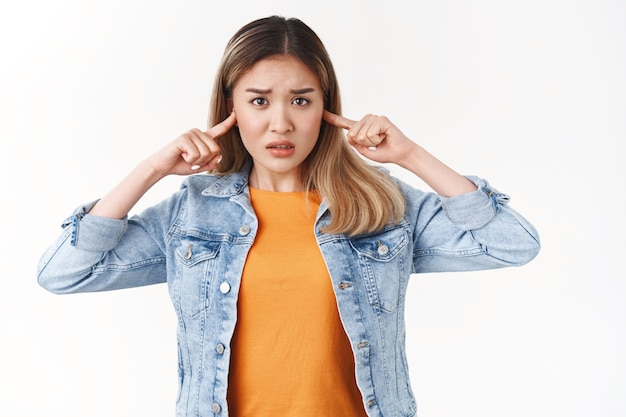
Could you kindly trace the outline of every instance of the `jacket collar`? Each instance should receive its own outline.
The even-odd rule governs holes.
[[[242,194],[247,195],[249,194],[248,188],[249,178],[249,174],[251,167],[251,163],[247,163],[242,170],[219,177],[214,183],[202,191],[202,196],[224,197],[228,198]],[[323,198],[317,215],[317,221],[322,217],[321,216],[329,209],[325,200]]]
[[[201,192],[203,196],[226,197],[230,197],[247,192],[249,174],[251,167],[251,163],[247,163],[242,170],[222,176],[219,176],[215,182]]]
[[[248,175],[241,172],[236,172],[219,177],[214,183],[202,191],[202,196],[227,197],[231,197],[240,194],[245,191],[248,185]]]

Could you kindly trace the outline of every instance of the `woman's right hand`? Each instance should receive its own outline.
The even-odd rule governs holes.
[[[122,219],[150,187],[169,174],[187,175],[213,169],[217,166],[221,152],[216,140],[234,126],[236,121],[235,113],[231,113],[225,120],[204,132],[197,129],[193,129],[180,136],[160,150],[144,160],[114,188],[96,203],[89,213],[94,215],[111,218]]]
[[[155,173],[164,177],[171,174],[184,175],[212,170],[216,168],[221,156],[221,151],[216,139],[225,134],[235,125],[236,119],[233,111],[226,119],[204,132],[198,129],[192,129],[178,137],[173,141],[149,157],[146,161]]]

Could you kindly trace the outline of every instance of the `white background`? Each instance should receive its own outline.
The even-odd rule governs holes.
[[[3,214],[0,245],[0,415],[8,417],[173,416],[177,377],[175,317],[164,285],[108,293],[55,296],[38,287],[34,273],[39,256],[60,232],[60,223],[78,204],[99,197],[120,180],[138,161],[191,127],[205,127],[213,76],[227,39],[247,21],[275,13],[302,18],[321,36],[334,60],[344,99],[344,116],[358,118],[367,113],[386,114],[407,134],[458,171],[485,177],[497,188],[513,196],[511,205],[533,222],[542,236],[541,254],[525,267],[483,272],[415,276],[411,283],[407,305],[408,355],[420,417],[587,417],[623,417],[626,413],[626,314],[624,197],[626,121],[626,2],[616,0],[334,1],[121,1],[35,0],[0,5],[0,174]],[[172,177],[155,186],[136,209],[154,203],[176,189],[181,179]],[[397,174],[422,187],[421,183],[396,170]]]

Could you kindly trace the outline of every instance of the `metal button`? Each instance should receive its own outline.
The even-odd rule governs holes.
[[[221,406],[217,403],[213,403],[211,406],[212,411],[216,413],[220,413],[221,411]]]
[[[230,291],[230,284],[227,282],[222,282],[220,285],[219,289],[221,293],[226,294]]]
[[[187,260],[191,259],[192,255],[192,244],[189,244],[189,245],[185,253],[184,254],[184,259]]]
[[[379,245],[377,250],[378,254],[383,256],[387,254],[389,252],[389,248],[386,245],[382,244],[380,245]]]
[[[225,349],[224,345],[220,343],[218,345],[217,343],[216,349],[217,353],[221,355],[224,353]]]
[[[248,235],[250,232],[250,227],[244,225],[239,228],[239,234],[243,236]]]

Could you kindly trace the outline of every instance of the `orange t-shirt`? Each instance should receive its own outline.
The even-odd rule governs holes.
[[[265,191],[251,188],[251,201],[259,221],[259,230],[244,267],[238,302],[238,319],[231,346],[232,351],[229,378],[228,401],[230,413],[233,417],[357,417],[366,416],[361,396],[356,384],[354,358],[340,319],[330,277],[316,242],[314,231],[315,218],[321,199],[313,193],[296,192],[288,193]]]

